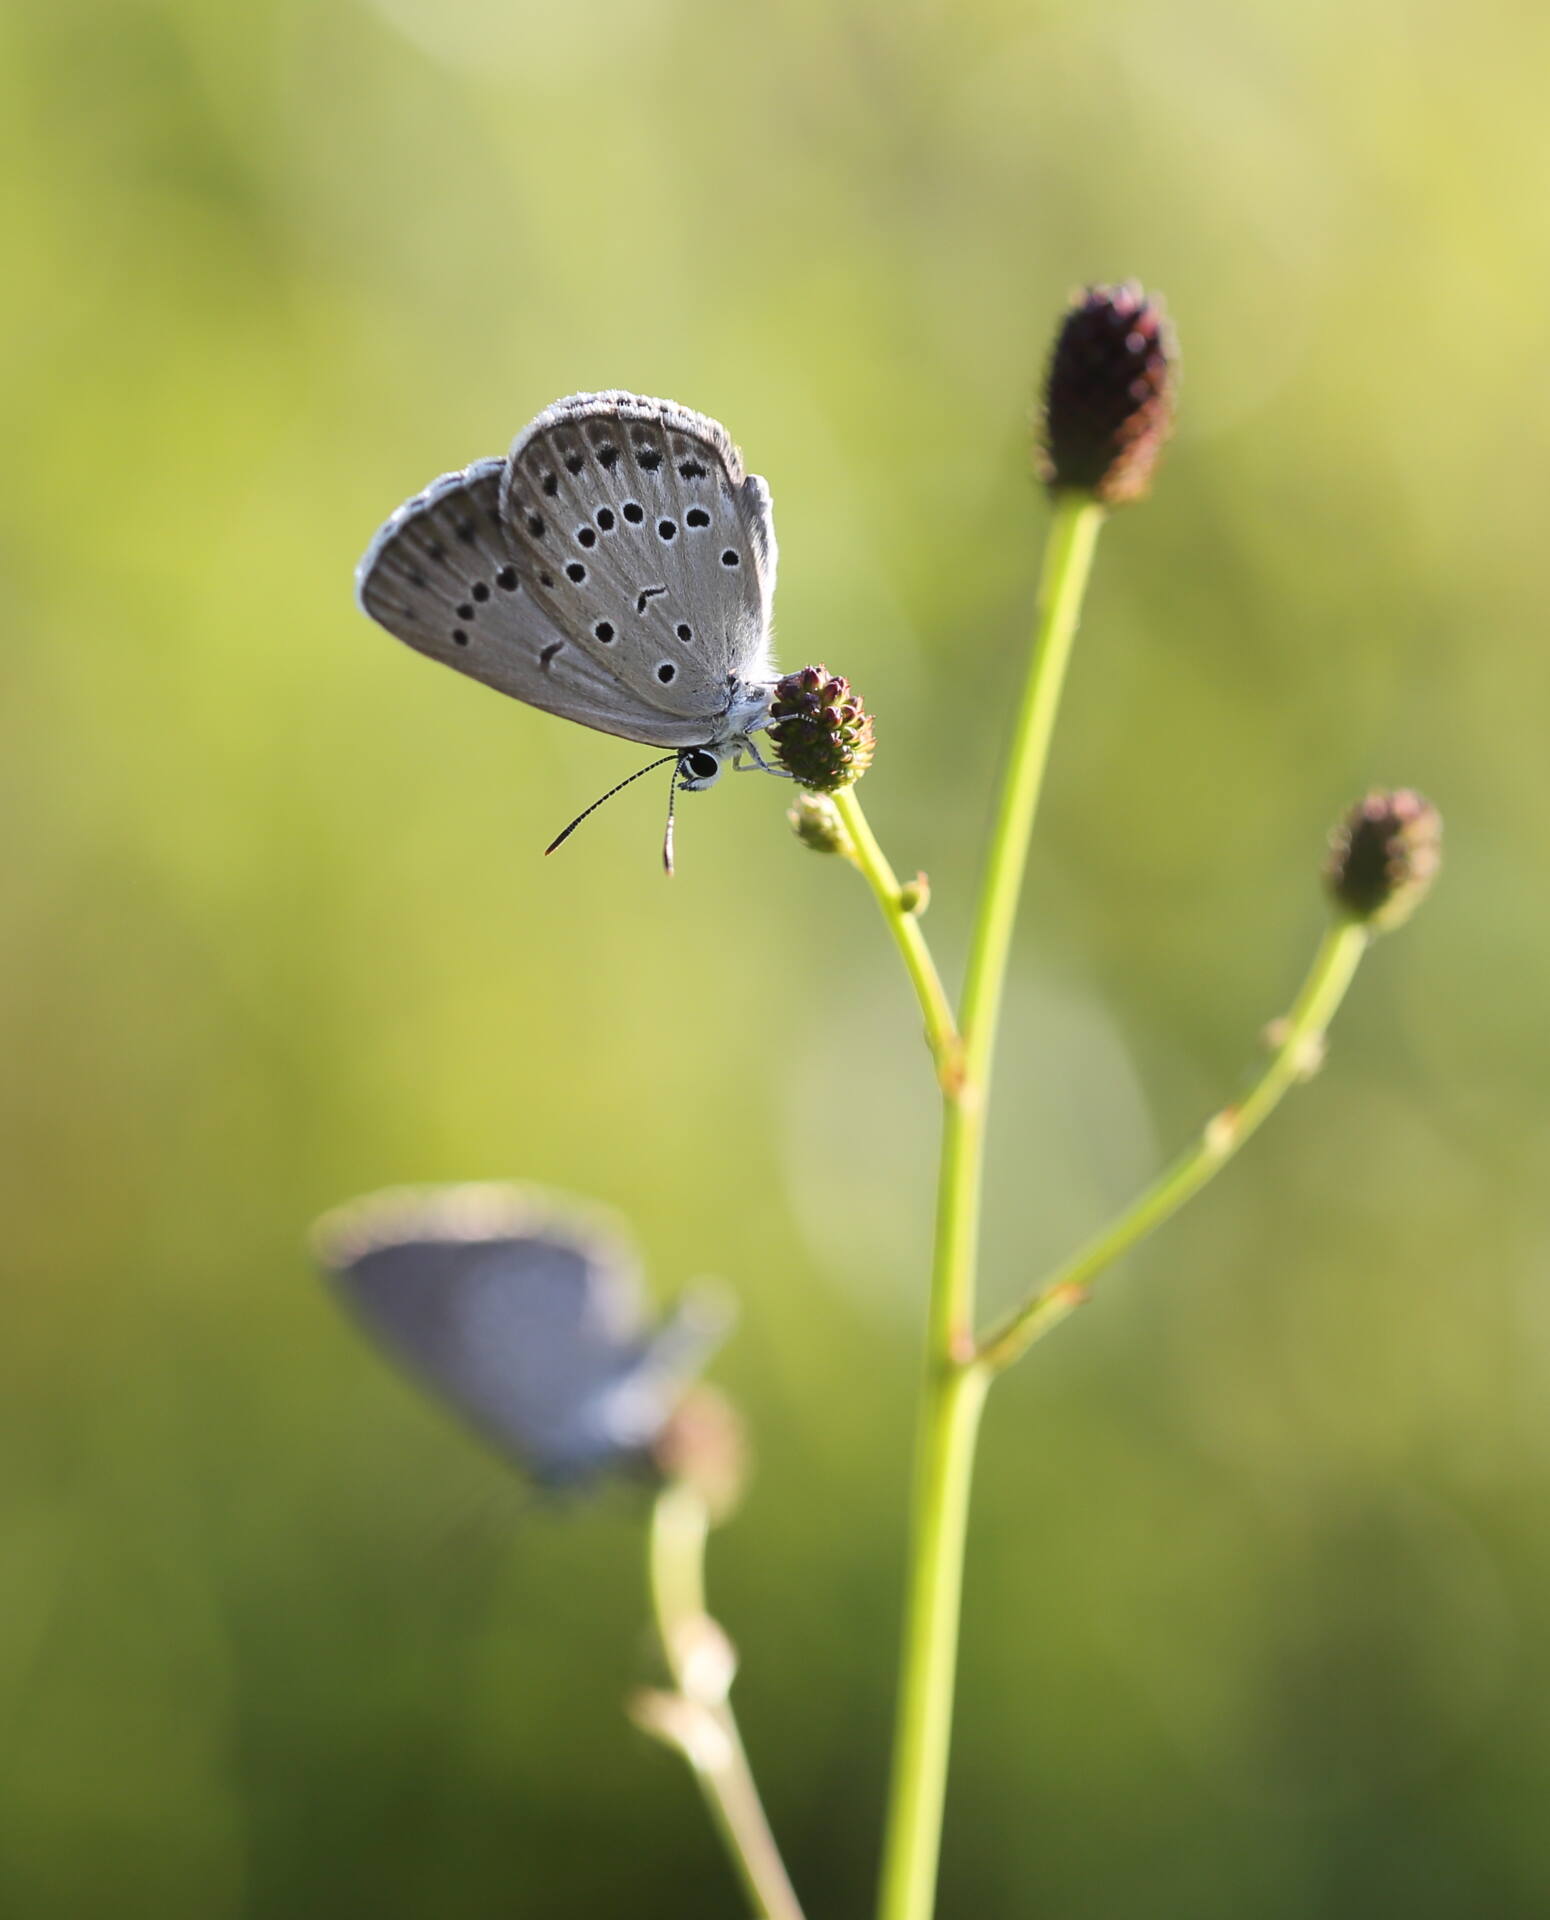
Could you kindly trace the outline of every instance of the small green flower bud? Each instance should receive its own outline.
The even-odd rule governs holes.
[[[817,793],[802,788],[787,813],[787,819],[798,839],[806,846],[817,852],[846,854],[849,850],[849,836],[832,803],[826,794]]]
[[[1050,488],[1086,490],[1106,505],[1113,506],[1143,498],[1148,490],[1152,472],[1173,424],[1177,378],[1177,345],[1159,298],[1147,298],[1136,282],[1113,287],[1091,286],[1069,308],[1054,343],[1045,386],[1041,473]]]
[[[788,674],[777,683],[772,700],[769,736],[781,765],[803,786],[821,793],[835,792],[857,780],[870,764],[874,746],[873,720],[847,681],[817,664]]]
[[[1389,931],[1409,917],[1429,889],[1440,865],[1442,821],[1437,809],[1412,789],[1374,790],[1352,808],[1332,832],[1324,876],[1338,909],[1352,918],[1369,924],[1374,931]]]

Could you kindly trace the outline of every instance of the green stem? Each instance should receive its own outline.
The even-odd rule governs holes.
[[[655,1501],[649,1550],[650,1586],[659,1641],[679,1694],[665,1703],[670,1712],[638,1715],[643,1726],[677,1747],[689,1762],[756,1920],[804,1920],[770,1828],[725,1691],[731,1673],[731,1649],[705,1610],[703,1568],[709,1521],[703,1500],[689,1486],[669,1485]],[[695,1672],[696,1652],[723,1677],[708,1690]]]
[[[660,1491],[653,1506],[649,1542],[649,1575],[653,1611],[664,1654],[675,1681],[681,1680],[676,1635],[681,1625],[708,1617],[704,1580],[704,1561],[710,1525],[705,1502],[691,1487],[673,1482]]]
[[[1084,492],[1058,493],[1044,560],[1033,655],[1014,726],[1011,753],[1003,783],[965,979],[962,1012],[967,1077],[983,1090],[988,1088],[1004,980],[1029,847],[1066,670],[1105,509]]]
[[[1059,495],[1046,549],[1032,658],[1016,721],[967,968],[956,1070],[942,1076],[944,1108],[925,1385],[917,1447],[899,1690],[878,1920],[929,1920],[934,1905],[948,1764],[963,1560],[978,1417],[990,1375],[976,1360],[973,1319],[985,1120],[999,1009],[1020,891],[1058,703],[1104,509],[1089,495]]]
[[[973,932],[963,991],[961,1087],[946,1108],[940,1163],[937,1230],[931,1308],[930,1351],[937,1362],[971,1355],[985,1130],[996,1034],[1015,918],[1059,700],[1104,509],[1083,493],[1059,495],[1047,543],[1030,665],[1017,716]]]
[[[926,1036],[941,1080],[945,1081],[956,1073],[959,1048],[953,1010],[918,922],[918,905],[906,904],[906,895],[870,827],[852,785],[830,797],[848,835],[850,857],[871,886],[890,931],[900,951],[924,1017]]]
[[[1276,1051],[1246,1097],[1215,1114],[1195,1142],[1121,1214],[1058,1269],[980,1345],[981,1359],[995,1373],[1007,1366],[1081,1304],[1093,1279],[1125,1252],[1167,1220],[1213,1178],[1267,1118],[1287,1092],[1317,1065],[1324,1034],[1349,986],[1371,936],[1363,924],[1345,919],[1328,930],[1293,1006],[1280,1027]]]
[[[903,1642],[879,1912],[883,1920],[927,1920],[933,1909],[951,1731],[964,1554],[976,1436],[990,1374],[981,1367],[941,1367],[928,1387],[917,1448]]]

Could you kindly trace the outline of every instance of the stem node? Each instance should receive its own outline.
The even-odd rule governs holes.
[[[947,1373],[960,1373],[974,1366],[978,1356],[977,1342],[971,1328],[964,1325],[955,1329],[950,1338]]]
[[[967,1086],[965,1052],[961,1038],[954,1035],[939,1059],[938,1078],[942,1092],[948,1101],[961,1107],[967,1104]]]

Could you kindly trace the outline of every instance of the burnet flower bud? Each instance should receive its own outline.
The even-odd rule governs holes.
[[[795,835],[804,845],[817,852],[845,854],[849,848],[849,837],[828,795],[801,788],[786,815]]]
[[[1142,498],[1173,424],[1177,381],[1177,346],[1160,300],[1147,297],[1136,282],[1113,287],[1091,286],[1071,305],[1056,336],[1046,380],[1043,417],[1041,474],[1051,488],[1089,491],[1105,505],[1114,506]]]
[[[728,1396],[701,1381],[679,1403],[658,1433],[652,1448],[653,1463],[664,1480],[687,1484],[701,1497],[714,1523],[724,1523],[740,1502],[748,1474],[748,1447],[743,1420]]]
[[[1442,821],[1437,809],[1413,789],[1375,790],[1356,803],[1332,831],[1324,876],[1338,910],[1380,932],[1392,929],[1409,917],[1429,889],[1440,866]]]
[[[822,665],[811,665],[784,676],[774,690],[768,734],[779,762],[801,785],[820,793],[833,793],[855,782],[870,764],[874,747],[873,720],[844,677],[830,674]]]

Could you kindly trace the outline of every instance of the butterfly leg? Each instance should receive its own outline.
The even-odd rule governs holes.
[[[773,766],[761,756],[751,734],[744,734],[732,746],[732,764],[735,771],[760,771],[777,777],[792,779],[793,775],[785,769]],[[753,765],[746,765],[742,762],[741,755],[746,752]]]

